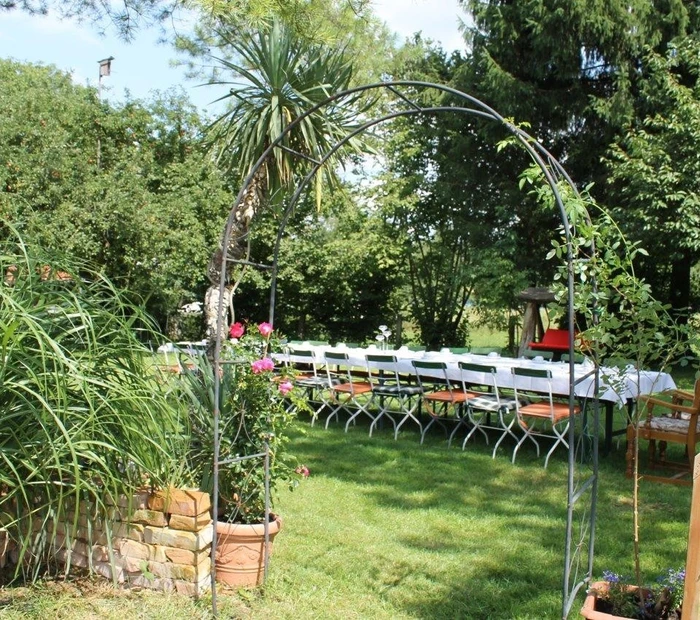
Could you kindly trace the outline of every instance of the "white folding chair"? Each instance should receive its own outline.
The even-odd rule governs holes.
[[[289,347],[286,360],[295,373],[294,384],[306,390],[308,401],[312,408],[312,414],[311,425],[313,426],[318,416],[329,403],[328,394],[330,380],[324,369],[320,369],[314,351],[309,349],[300,349]]]
[[[376,402],[379,407],[379,412],[370,426],[369,435],[371,436],[374,429],[383,417],[389,418],[394,428],[394,438],[397,439],[400,428],[409,420],[413,421],[418,427],[422,435],[422,425],[415,413],[418,407],[422,390],[420,386],[415,384],[411,385],[401,378],[396,356],[388,354],[368,354],[366,357],[368,378],[372,391],[372,395],[368,408]],[[402,417],[397,425],[392,414]]]
[[[439,424],[448,436],[447,428],[444,422],[455,423],[459,426],[465,423],[463,411],[463,404],[472,396],[458,387],[454,386],[447,374],[447,365],[443,362],[433,361],[413,360],[412,362],[422,394],[421,400],[430,416],[430,420],[422,430],[420,443],[422,444],[425,436],[430,427],[435,423]]]
[[[178,354],[178,350],[174,343],[168,342],[158,347],[155,355],[156,363],[156,367],[160,373],[166,375],[171,374],[179,375],[184,371]]]
[[[363,403],[360,397],[372,392],[372,385],[367,381],[357,381],[352,374],[348,354],[343,352],[326,352],[325,357],[328,385],[330,390],[332,410],[326,421],[326,429],[333,417],[339,420],[339,411],[344,410],[351,414],[345,426],[345,432],[359,415],[364,413],[374,422],[374,417],[367,408],[368,402]],[[335,371],[330,370],[334,367]]]
[[[499,446],[507,436],[511,436],[517,443],[518,437],[511,431],[516,419],[514,412],[516,405],[516,397],[503,395],[497,384],[497,371],[495,366],[477,364],[466,362],[459,362],[460,373],[463,391],[470,396],[466,400],[467,415],[470,428],[462,444],[463,451],[469,439],[478,431],[483,435],[488,446],[489,440],[487,430],[498,431],[500,435],[494,447],[492,458],[495,458]],[[456,426],[453,436],[458,428]]]
[[[570,422],[570,414],[569,403],[555,400],[552,391],[552,371],[547,369],[519,368],[515,367],[512,371],[518,425],[524,433],[518,442],[513,453],[512,461],[514,464],[519,447],[528,439],[534,442],[539,457],[539,444],[536,437],[554,439],[554,443],[547,454],[545,461],[545,469],[551,455],[560,444],[568,448],[567,434]],[[521,404],[520,397],[527,393],[529,403]],[[574,413],[578,414],[581,408],[574,406]]]

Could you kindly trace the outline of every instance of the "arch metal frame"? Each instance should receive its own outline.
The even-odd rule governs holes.
[[[225,250],[230,244],[236,214],[249,186],[268,157],[277,149],[281,149],[313,164],[307,174],[299,181],[284,210],[278,229],[274,248],[270,291],[269,322],[274,325],[274,319],[279,250],[284,231],[298,201],[315,174],[351,139],[384,122],[401,117],[455,113],[463,114],[494,122],[505,128],[527,152],[542,172],[552,193],[564,232],[566,244],[567,286],[566,314],[569,327],[569,397],[570,423],[568,435],[567,514],[564,571],[562,585],[562,617],[567,619],[579,590],[590,582],[593,566],[598,478],[599,368],[596,360],[594,371],[594,391],[592,403],[592,424],[586,437],[576,436],[575,424],[574,327],[575,312],[574,308],[575,280],[572,229],[558,184],[565,183],[576,197],[581,197],[574,183],[560,163],[542,144],[477,98],[448,86],[424,81],[396,80],[363,85],[334,94],[311,108],[288,124],[282,133],[264,151],[246,177],[229,212],[222,237],[223,256],[220,274],[216,337],[213,353],[214,389],[213,431],[214,435],[213,492],[213,514],[217,514],[219,497],[220,414],[222,347],[225,332],[223,303],[229,262],[233,262]],[[367,120],[334,144],[317,159],[294,151],[283,145],[285,138],[306,118],[347,97],[374,91],[389,91],[405,107]],[[465,102],[467,107],[460,105],[422,106],[400,90],[409,88],[423,90],[432,89]],[[212,547],[212,607],[215,616],[217,612],[215,568],[216,527]],[[575,509],[588,493],[588,513],[577,519]],[[577,461],[588,460],[590,474],[578,475]],[[580,451],[585,444],[589,456],[582,459]],[[574,530],[578,526],[580,535],[575,541]],[[595,247],[591,244],[590,251],[595,254]],[[267,543],[267,522],[264,535]]]

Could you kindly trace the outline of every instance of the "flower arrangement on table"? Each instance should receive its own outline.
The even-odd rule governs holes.
[[[389,348],[389,339],[392,334],[392,332],[387,325],[380,325],[378,329],[379,330],[375,338],[379,343],[380,348],[385,350]]]
[[[604,587],[597,588],[594,584],[590,591],[597,596],[595,610],[624,618],[647,620],[679,620],[681,616],[681,610],[683,599],[685,573],[683,569],[669,569],[666,573],[658,578],[655,583],[645,586],[641,590],[632,584],[630,580],[610,571],[603,571]]]

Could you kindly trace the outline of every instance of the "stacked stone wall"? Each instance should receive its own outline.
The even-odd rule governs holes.
[[[120,584],[181,593],[196,597],[210,586],[210,560],[213,526],[210,512],[211,506],[209,495],[198,491],[170,489],[151,493],[146,491],[108,501],[107,515],[97,516],[93,506],[83,501],[76,508],[74,503],[60,522],[35,518],[34,523],[34,534],[46,536],[53,559],[64,565],[69,573],[72,567],[86,568]],[[7,532],[0,529],[0,568],[9,560],[17,562],[18,554]]]

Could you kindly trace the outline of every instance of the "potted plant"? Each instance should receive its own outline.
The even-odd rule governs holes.
[[[249,326],[235,322],[229,329],[230,340],[225,343],[222,353],[220,391],[219,511],[217,525],[216,575],[219,581],[235,586],[253,586],[261,584],[264,576],[265,555],[271,551],[271,544],[281,527],[281,518],[270,511],[269,493],[282,483],[295,484],[297,471],[303,475],[308,475],[306,467],[298,467],[286,448],[289,440],[286,432],[296,412],[307,407],[293,389],[292,376],[285,369],[277,370],[270,353],[280,344],[270,323]],[[203,358],[198,373],[189,373],[189,389],[193,404],[191,436],[190,467],[197,470],[201,489],[213,492],[213,367]],[[265,547],[265,529],[270,543]]]
[[[652,585],[641,588],[633,584],[627,579],[609,571],[602,572],[604,581],[592,583],[580,614],[589,620],[637,619],[650,620],[680,620],[684,586],[685,573],[683,569],[670,569]]]

